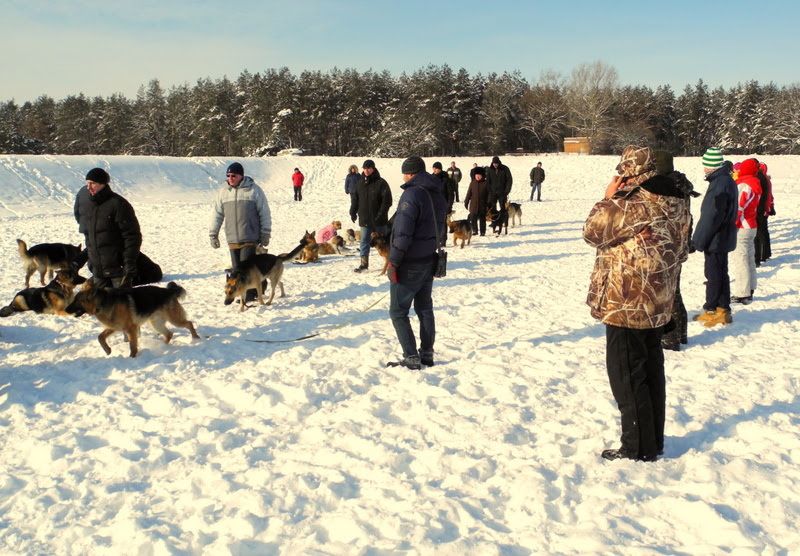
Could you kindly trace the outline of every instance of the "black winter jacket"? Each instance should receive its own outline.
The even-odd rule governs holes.
[[[79,231],[84,234],[88,255],[89,267],[93,275],[104,278],[119,277],[126,274],[135,275],[142,239],[139,224],[132,206],[122,197],[110,189],[107,185],[94,196],[90,195],[85,185],[77,194],[74,206],[74,216],[79,225]]]
[[[445,172],[441,172],[438,174],[431,174],[433,177],[438,179],[442,184],[442,193],[446,200],[448,205],[448,212],[452,212],[452,206],[454,202],[457,185]]]
[[[447,204],[441,193],[441,187],[438,180],[426,172],[420,172],[401,187],[404,191],[399,200],[397,211],[393,217],[393,224],[389,260],[397,268],[404,262],[419,262],[427,259],[432,261],[438,245],[438,238],[446,239],[446,220]]]
[[[732,165],[729,161],[725,161],[721,167],[704,177],[710,183],[701,205],[701,213],[692,237],[692,243],[697,251],[706,252],[725,253],[733,251],[736,246],[737,230],[735,222],[738,209],[738,188],[731,175]]]
[[[545,179],[545,172],[543,168],[537,165],[531,170],[530,175],[531,184],[537,183],[541,184]]]
[[[388,212],[392,204],[392,195],[388,184],[380,175],[376,169],[370,177],[365,176],[358,184],[354,194],[351,193],[351,202],[350,215],[353,220],[358,217],[359,226],[364,227],[386,226],[388,222]]]
[[[490,194],[497,198],[509,196],[512,186],[513,178],[510,170],[506,165],[500,164],[496,170],[491,164],[486,171],[486,180]]]

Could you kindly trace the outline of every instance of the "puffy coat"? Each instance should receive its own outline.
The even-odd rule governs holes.
[[[364,180],[364,175],[357,173],[348,173],[345,179],[345,193],[350,194],[354,193],[357,187],[358,183]]]
[[[452,212],[452,206],[454,202],[457,185],[445,172],[441,172],[438,174],[430,174],[441,182],[442,193],[446,200],[448,205],[448,212]]]
[[[469,186],[464,201],[470,215],[485,215],[488,208],[488,188],[486,182],[482,180],[480,181],[473,180]]]
[[[392,204],[392,195],[388,184],[380,175],[377,168],[370,177],[365,177],[360,181],[356,189],[355,194],[351,194],[351,203],[350,214],[352,219],[358,218],[359,227],[367,227],[386,226],[388,222],[388,212]]]
[[[74,216],[79,225],[79,231],[85,235],[89,266],[93,275],[104,278],[119,277],[125,274],[135,275],[142,239],[139,224],[132,206],[122,197],[110,189],[108,184],[93,197],[84,186],[77,194],[74,206]]]
[[[300,187],[303,185],[304,181],[304,175],[299,171],[292,173],[292,177],[293,187]]]
[[[230,244],[253,243],[261,242],[267,245],[271,235],[271,215],[266,196],[262,190],[250,176],[245,176],[237,187],[226,186],[218,191],[213,203],[212,216],[209,232],[211,237],[218,237],[221,226],[225,223],[226,242]]]
[[[486,170],[486,180],[490,194],[497,198],[508,197],[512,188],[513,178],[510,169],[506,166],[500,163],[496,169],[493,165],[488,166]]]
[[[698,252],[707,252],[724,253],[733,251],[736,246],[737,229],[735,224],[737,211],[737,187],[731,175],[732,165],[729,161],[724,161],[723,166],[704,177],[710,183],[702,202],[700,217],[692,236],[692,243]]]
[[[736,181],[738,188],[738,211],[736,219],[736,226],[740,229],[757,229],[757,219],[758,207],[762,192],[761,182],[758,177],[759,168],[757,160],[752,158],[743,161],[740,166],[737,180]]]
[[[690,215],[684,196],[666,176],[655,176],[640,186],[619,191],[611,198],[598,202],[591,211],[584,227],[584,241],[598,248],[587,300],[592,316],[609,325],[637,329],[649,329],[661,327],[669,322],[681,263],[687,258],[687,247],[684,239],[688,234]]]
[[[396,267],[400,267],[403,262],[416,262],[428,259],[433,260],[433,256],[437,250],[439,238],[446,239],[446,223],[447,203],[441,193],[441,186],[438,180],[426,172],[417,174],[402,186],[403,192],[398,202],[398,208],[393,218],[394,222],[391,235],[389,261]]]
[[[337,229],[332,222],[318,231],[315,239],[317,243],[323,243],[327,242],[337,235]]]

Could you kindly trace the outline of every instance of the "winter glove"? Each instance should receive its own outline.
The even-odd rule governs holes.
[[[391,283],[395,284],[399,283],[399,277],[398,279],[397,269],[392,263],[388,263],[387,268],[387,275]]]
[[[773,206],[769,211],[768,214],[770,216],[775,216],[776,214],[776,212]]]
[[[265,249],[269,246],[270,236],[265,234],[261,236],[259,242],[261,246]]]
[[[220,242],[217,236],[210,236],[210,243],[212,247],[212,248],[216,249],[220,248]]]

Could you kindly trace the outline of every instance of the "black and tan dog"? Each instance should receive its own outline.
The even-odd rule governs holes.
[[[446,222],[450,232],[453,234],[453,246],[456,246],[458,240],[461,240],[461,248],[463,249],[466,241],[467,245],[471,244],[471,238],[473,234],[471,225],[469,221],[465,219],[453,221],[450,218],[450,214],[448,214]]]
[[[326,242],[317,244],[318,248],[318,255],[325,255],[342,254],[341,249],[346,249],[345,245],[345,241],[343,237],[336,235]]]
[[[522,223],[521,219],[522,217],[522,210],[520,204],[507,201],[505,207],[513,228],[516,224],[515,221],[518,220],[520,226]]]
[[[179,300],[185,296],[186,291],[174,282],[170,282],[166,288],[155,286],[144,286],[133,288],[107,289],[94,287],[89,280],[70,305],[66,308],[66,312],[78,317],[84,314],[93,315],[106,328],[98,335],[98,340],[106,354],[111,354],[111,349],[106,340],[113,332],[122,331],[127,336],[130,347],[130,357],[135,357],[138,352],[138,341],[141,325],[148,321],[163,337],[165,343],[169,343],[174,333],[167,328],[166,322],[188,329],[194,339],[199,337],[192,322],[188,320],[184,309]]]
[[[509,214],[505,207],[498,212],[492,208],[489,208],[486,216],[486,220],[491,226],[494,233],[499,236],[505,227],[505,236],[508,232],[508,226]]]
[[[226,279],[225,292],[225,305],[230,305],[238,296],[241,301],[240,311],[244,311],[247,306],[244,300],[248,289],[257,289],[257,298],[261,306],[265,304],[263,296],[268,280],[271,287],[270,296],[265,305],[270,305],[274,298],[276,287],[280,287],[281,297],[285,296],[282,278],[285,262],[294,258],[306,247],[310,240],[314,240],[313,234],[305,234],[298,245],[290,252],[277,255],[269,254],[256,255],[239,264],[239,268],[230,273]]]
[[[302,252],[297,258],[299,262],[304,263],[315,262],[319,262],[319,246],[313,233],[306,231],[302,241],[303,245]]]
[[[49,279],[52,280],[54,276],[54,270],[65,269],[69,267],[71,262],[81,254],[81,245],[74,246],[69,244],[57,243],[45,243],[33,246],[29,249],[23,240],[17,239],[18,249],[26,273],[25,286],[30,288],[30,277],[36,272],[40,272],[40,283],[45,286],[45,274],[49,273]]]
[[[384,264],[380,274],[382,275],[386,274],[389,262],[390,244],[387,236],[379,232],[372,232],[370,236],[370,247],[376,249],[378,253],[384,260]]]
[[[6,317],[19,312],[32,311],[38,314],[45,314],[66,315],[65,309],[71,303],[75,296],[74,291],[77,286],[86,282],[86,279],[81,276],[72,267],[66,269],[58,270],[54,278],[48,285],[41,287],[27,288],[18,292],[7,306],[0,309],[0,317]]]

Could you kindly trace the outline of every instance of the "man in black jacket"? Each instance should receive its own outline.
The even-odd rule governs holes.
[[[451,179],[447,173],[443,172],[443,168],[441,162],[437,161],[432,166],[432,174],[430,174],[442,182],[442,193],[446,200],[448,205],[448,213],[453,212],[452,206],[456,198],[457,186],[455,182]]]
[[[79,225],[79,231],[84,234],[89,265],[95,285],[99,287],[132,287],[137,280],[137,261],[139,257],[142,240],[139,224],[132,206],[123,197],[112,191],[109,185],[110,177],[106,171],[100,168],[95,168],[86,173],[86,186],[78,192],[74,206],[74,216]]]
[[[536,193],[537,201],[541,202],[541,185],[545,178],[545,172],[542,166],[542,162],[538,162],[537,166],[532,169],[530,173],[531,187],[532,188],[531,192],[530,201],[533,201],[534,193]]]
[[[369,264],[370,238],[372,232],[378,232],[388,236],[388,212],[392,202],[391,191],[388,184],[380,175],[373,160],[367,159],[362,166],[364,179],[357,185],[355,193],[351,193],[351,202],[350,215],[353,222],[358,219],[361,234],[360,249],[361,261],[355,272],[361,272],[368,269]]]
[[[486,172],[486,180],[489,192],[489,197],[488,206],[497,210],[497,204],[500,204],[499,209],[503,210],[511,190],[513,180],[511,172],[507,166],[502,164],[498,156],[494,156],[490,165]]]

